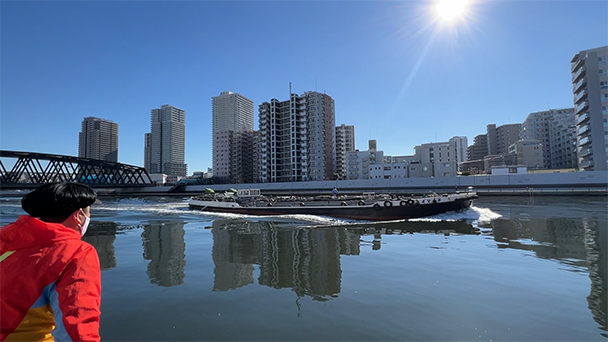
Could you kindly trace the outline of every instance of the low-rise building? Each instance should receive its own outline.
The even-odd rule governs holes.
[[[404,162],[402,163],[387,163],[371,164],[369,168],[370,168],[370,179],[385,179],[406,178],[408,177],[407,170],[408,164]]]
[[[524,165],[531,169],[544,169],[543,147],[540,141],[536,140],[531,140],[527,141],[521,140],[509,146],[509,155],[517,157],[515,163],[510,163],[517,165]]]
[[[433,175],[433,167],[432,163],[428,162],[424,163],[419,162],[415,162],[408,165],[408,175],[410,178],[415,177],[432,177]]]

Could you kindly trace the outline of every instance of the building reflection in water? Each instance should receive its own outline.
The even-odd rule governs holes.
[[[148,267],[147,273],[151,283],[166,287],[178,285],[184,283],[185,273],[185,243],[184,236],[185,234],[183,222],[151,222],[145,225],[142,235],[143,245],[143,256],[145,260],[150,260]]]
[[[115,222],[111,222],[91,221],[87,232],[83,238],[83,240],[92,245],[97,251],[100,263],[101,270],[113,268],[117,266],[114,244],[116,239],[117,225]]]
[[[563,264],[581,268],[587,268],[591,282],[591,289],[590,294],[587,298],[589,307],[595,320],[603,330],[607,330],[608,283],[607,276],[608,223],[604,220],[599,220],[595,218],[585,218],[581,220],[576,220],[564,218],[531,218],[522,217],[513,219],[498,219],[492,221],[491,226],[495,240],[500,248],[512,248],[532,251],[540,258],[559,260]]]
[[[260,285],[264,285],[274,288],[292,288],[298,297],[307,296],[322,301],[336,296],[340,292],[341,282],[340,254],[359,254],[359,234],[355,231],[332,229],[275,228],[273,222],[251,222],[243,220],[214,220],[212,228],[214,242],[212,255],[215,265],[215,274],[214,291],[225,291],[254,283],[254,264],[259,265],[260,272],[258,281]]]
[[[214,291],[226,291],[254,283],[254,265],[259,265],[259,273],[258,284],[276,288],[291,288],[299,297],[308,296],[315,300],[323,301],[337,296],[341,290],[341,274],[340,255],[359,255],[362,235],[374,235],[372,250],[381,249],[381,235],[386,234],[404,234],[416,232],[444,233],[453,232],[471,234],[479,232],[466,222],[449,222],[440,224],[427,222],[377,223],[366,225],[331,226],[327,227],[305,228],[292,226],[284,227],[284,223],[265,221],[253,222],[245,220],[215,220],[212,225],[213,245],[212,255],[215,265],[215,274]]]
[[[608,228],[605,221],[602,227],[597,220],[583,220],[585,246],[587,250],[587,259],[589,274],[591,281],[591,289],[590,294],[587,298],[589,306],[595,320],[604,330],[608,330],[607,307],[608,309],[608,283],[607,279],[608,267],[608,257],[607,253],[608,245]],[[603,336],[608,338],[608,334],[604,333]]]
[[[214,274],[214,291],[226,291],[241,287],[253,283],[254,275],[254,266],[257,262],[256,258],[258,254],[254,249],[259,245],[255,240],[259,240],[259,226],[243,225],[239,232],[232,229],[227,229],[231,221],[224,221],[216,220],[213,224],[213,239],[212,256],[215,265]]]

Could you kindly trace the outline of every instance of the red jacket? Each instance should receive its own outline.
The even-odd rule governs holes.
[[[37,341],[48,340],[99,341],[99,325],[101,290],[100,268],[98,256],[93,246],[81,240],[79,232],[57,223],[47,223],[26,215],[20,217],[17,221],[0,228],[0,275],[0,341],[20,340]]]

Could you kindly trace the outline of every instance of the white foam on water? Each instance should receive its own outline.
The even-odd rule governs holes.
[[[187,203],[179,202],[169,202],[165,203],[157,201],[144,199],[122,199],[113,203],[109,202],[105,202],[100,205],[96,205],[95,208],[97,210],[115,213],[118,214],[133,214],[140,213],[149,214],[151,213],[163,215],[178,214],[182,214],[189,209]]]
[[[412,221],[439,222],[440,221],[456,221],[460,220],[475,221],[483,223],[484,222],[489,222],[494,219],[502,217],[503,216],[489,209],[485,208],[480,208],[472,206],[466,210],[455,212],[450,212],[428,217],[413,219],[409,220]]]
[[[251,215],[227,213],[209,212],[197,210],[193,210],[192,212],[205,216],[222,218],[227,219],[246,219],[252,221],[301,221],[309,223],[327,225],[338,225],[347,223],[352,221],[347,221],[329,217],[299,214],[295,215]]]
[[[487,223],[491,222],[491,221],[499,218],[503,216],[502,215],[487,208],[480,208],[473,206],[469,209],[475,211],[479,214],[479,218],[476,220],[480,223]]]

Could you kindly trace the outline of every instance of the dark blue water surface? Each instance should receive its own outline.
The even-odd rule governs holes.
[[[105,199],[103,204],[93,208],[91,225],[84,239],[98,250],[102,269],[102,299],[101,336],[105,341],[248,340],[290,340],[555,341],[606,341],[608,217],[607,200],[602,197],[481,197],[469,211],[419,220],[378,223],[343,220],[312,216],[274,217],[255,217],[236,215],[212,215],[190,210],[182,198]],[[1,199],[0,210],[2,225],[13,221],[22,213],[18,199]]]

